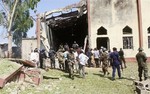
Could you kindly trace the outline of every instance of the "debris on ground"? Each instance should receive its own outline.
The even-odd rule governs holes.
[[[141,81],[136,81],[134,82],[135,88],[136,93],[139,94],[150,94],[150,80],[148,79],[149,80]]]

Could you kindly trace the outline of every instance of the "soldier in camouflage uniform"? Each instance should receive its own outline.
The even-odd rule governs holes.
[[[121,47],[119,53],[118,51],[119,54],[121,66],[122,71],[123,69],[123,62],[124,64],[124,68],[127,68],[126,63],[124,56],[124,52]]]
[[[142,48],[137,49],[140,51],[136,54],[136,59],[138,63],[138,68],[139,76],[138,74],[139,78],[139,81],[142,81],[142,73],[144,70],[144,80],[147,80],[148,76],[148,69],[146,61],[147,59],[146,54],[144,53]]]
[[[67,60],[69,72],[69,77],[73,79],[74,79],[73,64],[74,66],[75,61],[75,57],[73,51],[74,51],[73,48],[70,48],[70,50],[68,54],[67,55]]]
[[[104,76],[105,76],[107,72],[107,76],[109,74],[108,69],[109,66],[108,61],[108,52],[107,54],[106,49],[103,49],[103,53],[101,54],[102,66],[102,70],[104,74]]]
[[[63,55],[64,50],[60,48],[57,52],[57,55],[59,63],[59,67],[61,70],[65,70],[65,62],[64,53]]]

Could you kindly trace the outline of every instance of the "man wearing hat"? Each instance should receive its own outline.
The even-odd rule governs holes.
[[[105,49],[104,47],[103,52],[101,56],[102,64],[102,70],[104,74],[105,77],[106,74],[107,72],[107,76],[109,74],[108,69],[109,66],[108,61],[108,53],[106,51],[106,47]]]
[[[138,68],[139,76],[138,74],[139,78],[139,81],[142,81],[142,73],[144,70],[144,80],[147,80],[148,76],[148,69],[146,61],[147,59],[146,55],[143,51],[143,48],[139,48],[138,51],[139,51],[136,55],[136,59],[138,63]]]

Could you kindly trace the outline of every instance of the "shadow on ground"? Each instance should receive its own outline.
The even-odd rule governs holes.
[[[60,76],[67,78],[71,79],[73,79],[69,77],[69,74],[64,74]],[[82,78],[77,74],[75,74],[74,76],[74,80],[76,78]]]
[[[111,77],[107,75],[105,76],[101,73],[97,74],[99,73],[93,73],[93,75],[99,76],[105,78],[109,78],[107,79],[112,80],[112,77]],[[122,78],[115,78],[118,79],[124,79],[132,81],[135,79],[124,77],[120,77]],[[109,75],[110,75],[110,74],[109,73]]]

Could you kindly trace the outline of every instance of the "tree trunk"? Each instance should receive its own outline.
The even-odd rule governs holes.
[[[8,37],[8,57],[11,58],[12,56],[12,36],[11,32],[9,32]]]
[[[11,13],[9,18],[8,21],[9,19],[8,30],[8,57],[11,58],[12,56],[12,30],[11,32],[12,24],[13,20],[15,11],[16,9],[17,4],[19,0],[16,0],[13,8],[12,13],[10,12]]]

